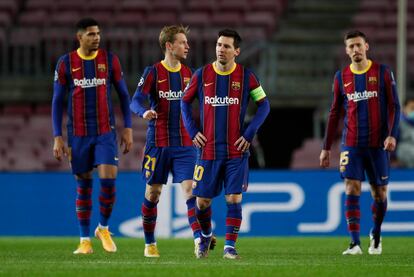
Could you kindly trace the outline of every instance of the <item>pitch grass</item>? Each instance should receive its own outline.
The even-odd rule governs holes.
[[[193,241],[189,239],[158,239],[158,245],[161,255],[159,259],[143,258],[143,239],[117,238],[118,252],[114,254],[105,253],[98,240],[93,238],[94,254],[78,256],[71,254],[78,244],[78,238],[50,238],[18,237],[1,237],[0,242],[0,275],[5,276],[167,276],[210,276],[214,277],[225,276],[382,276],[414,276],[414,237],[385,237],[384,242],[384,253],[380,256],[372,256],[367,254],[368,238],[362,241],[364,254],[360,256],[342,256],[341,252],[347,247],[347,238],[300,237],[250,238],[240,238],[238,244],[239,254],[243,257],[239,260],[226,260],[222,258],[223,238],[219,238],[217,248],[211,252],[208,258],[200,260],[195,259],[193,252]]]

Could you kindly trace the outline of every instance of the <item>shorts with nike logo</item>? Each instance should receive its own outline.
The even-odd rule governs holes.
[[[78,136],[68,135],[69,159],[73,174],[79,174],[88,172],[99,165],[104,164],[113,165],[118,166],[118,149],[116,135],[115,130],[101,135],[93,136]]]
[[[340,168],[341,177],[354,180],[365,181],[365,172],[370,184],[382,186],[383,185],[387,185],[389,181],[389,165],[390,161],[389,152],[384,150],[383,148],[361,147],[354,147],[342,146],[341,150],[339,170]]]

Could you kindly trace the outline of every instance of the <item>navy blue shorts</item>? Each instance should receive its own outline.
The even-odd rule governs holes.
[[[219,195],[224,187],[225,195],[234,194],[239,194],[247,189],[249,168],[248,165],[248,157],[240,158],[218,160],[204,160],[198,159],[195,167],[193,179],[193,194],[200,197],[209,198],[213,198]]]
[[[162,147],[148,146],[147,144],[144,154],[144,160],[142,166],[142,171],[144,179],[148,185],[157,184],[166,184],[168,179],[169,172],[171,171],[173,176],[173,183],[180,183],[185,180],[191,180],[193,175],[194,168],[196,157],[196,149],[192,146],[178,146]]]
[[[88,172],[98,165],[105,164],[118,166],[118,150],[115,130],[102,135],[94,136],[68,136],[69,158],[73,174],[80,174]]]
[[[379,185],[387,185],[389,181],[389,152],[388,152],[381,148],[357,147],[352,147],[342,146],[340,160],[340,167],[341,177],[354,180],[365,181],[365,172],[367,176],[370,184]]]

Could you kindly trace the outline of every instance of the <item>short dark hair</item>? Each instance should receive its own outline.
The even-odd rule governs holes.
[[[234,45],[235,49],[239,48],[241,44],[242,40],[241,36],[235,30],[231,29],[223,29],[218,32],[218,38],[221,36],[228,37],[232,37],[234,40]]]
[[[79,31],[85,31],[88,27],[93,26],[99,26],[98,22],[95,19],[91,18],[81,18],[76,24],[76,30]]]
[[[362,37],[366,43],[367,41],[368,43],[367,36],[362,31],[356,30],[350,30],[352,31],[349,31],[345,34],[344,38],[344,42],[346,45],[346,40],[358,37]]]
[[[412,96],[408,97],[404,100],[404,106],[407,106],[410,102],[414,102],[414,97]]]

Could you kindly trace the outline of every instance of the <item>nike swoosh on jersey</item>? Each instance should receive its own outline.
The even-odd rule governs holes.
[[[162,83],[168,80],[166,79],[162,79],[164,80],[158,80],[158,83]]]
[[[206,87],[211,85],[215,83],[213,82],[209,83],[204,83],[205,88]]]
[[[75,72],[81,69],[81,67],[77,67],[79,68],[72,68],[72,72]]]
[[[347,82],[349,83],[345,83],[344,86],[345,87],[347,87],[353,83],[351,82]]]

